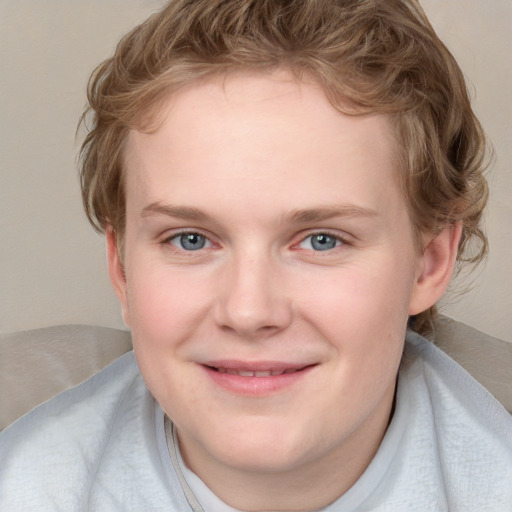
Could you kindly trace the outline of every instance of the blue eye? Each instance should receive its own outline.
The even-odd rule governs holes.
[[[335,237],[325,233],[316,233],[305,238],[300,244],[301,248],[310,249],[317,251],[325,251],[333,249],[338,246],[342,245],[342,241]]]
[[[204,236],[198,233],[191,232],[189,233],[183,233],[173,237],[170,241],[171,244],[181,249],[188,251],[196,251],[202,249],[210,244],[209,240]]]

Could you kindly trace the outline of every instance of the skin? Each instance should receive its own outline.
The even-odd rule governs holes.
[[[107,232],[110,276],[133,337],[136,358],[149,389],[177,427],[181,450],[186,463],[224,502],[243,510],[315,510],[332,502],[354,484],[373,458],[389,423],[408,316],[432,306],[448,286],[461,228],[457,226],[425,239],[426,250],[420,252],[414,244],[411,224],[398,181],[392,123],[382,115],[350,117],[335,111],[316,84],[299,82],[283,71],[271,74],[240,73],[188,85],[168,98],[160,126],[154,133],[131,132],[126,149],[126,225],[123,263],[118,256],[115,233]],[[249,370],[294,369],[292,376],[245,377],[220,375],[219,366]]]

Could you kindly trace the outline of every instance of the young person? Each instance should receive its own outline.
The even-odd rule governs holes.
[[[82,147],[81,174],[85,209],[94,226],[106,233],[110,277],[132,334],[134,350],[90,380],[50,401],[15,423],[1,436],[0,507],[6,510],[70,510],[343,511],[510,510],[512,503],[512,421],[503,408],[461,368],[419,335],[428,332],[436,302],[445,291],[456,263],[482,258],[487,244],[478,224],[486,201],[484,136],[472,111],[460,70],[414,0],[175,0],[122,39],[115,54],[96,70],[88,87],[92,127]],[[476,238],[481,250],[468,259],[465,248]]]

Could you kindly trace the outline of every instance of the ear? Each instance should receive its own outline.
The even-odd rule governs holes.
[[[112,286],[119,300],[122,310],[122,314],[124,322],[128,327],[130,324],[129,311],[127,297],[127,286],[125,273],[123,264],[120,258],[119,253],[116,234],[112,228],[108,227],[106,231],[107,258],[109,275]]]
[[[429,241],[420,259],[417,275],[415,281],[409,309],[409,315],[416,315],[426,310],[435,304],[439,300],[446,290],[452,277],[462,231],[462,227],[461,223],[455,223],[457,224],[447,227]]]

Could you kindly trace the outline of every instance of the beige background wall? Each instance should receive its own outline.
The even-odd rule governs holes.
[[[76,124],[85,101],[84,91],[87,78],[96,64],[111,53],[118,38],[127,30],[163,4],[163,0],[0,0],[0,330],[5,332],[63,323],[78,323],[122,327],[122,322],[117,304],[107,280],[103,240],[91,230],[82,213],[75,167],[77,144],[74,139]],[[491,175],[491,204],[486,221],[491,243],[490,255],[471,291],[455,301],[452,296],[447,298],[444,312],[479,329],[512,342],[512,150],[512,0],[424,0],[423,5],[441,36],[459,60],[475,92],[475,108],[495,146],[497,161]]]

